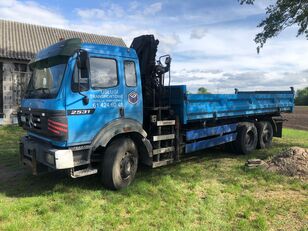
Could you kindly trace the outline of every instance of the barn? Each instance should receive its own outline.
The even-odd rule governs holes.
[[[121,38],[112,37],[61,29],[43,26],[29,24],[4,20],[0,20],[0,124],[11,124],[17,122],[17,111],[31,75],[31,71],[28,64],[38,51],[63,39],[76,38],[81,38],[82,42],[87,42],[101,44],[105,44],[121,46],[126,46],[124,42]]]

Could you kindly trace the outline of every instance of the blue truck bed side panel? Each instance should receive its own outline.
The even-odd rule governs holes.
[[[234,118],[252,115],[273,114],[281,112],[292,112],[294,108],[294,91],[268,92],[240,92],[236,94],[186,94],[186,86],[170,86],[171,105],[180,117],[181,122],[184,124],[191,122],[216,118],[216,119],[223,118]]]
[[[195,130],[187,131],[186,134],[186,139],[187,141],[199,139],[204,138],[211,136],[218,135],[222,134],[229,133],[236,131],[237,127],[237,123],[233,123],[235,124],[224,125],[215,127],[204,128]]]
[[[228,134],[209,139],[196,142],[187,144],[185,146],[185,153],[189,153],[204,149],[212,147],[226,143],[236,140],[237,134],[238,133],[232,133]]]

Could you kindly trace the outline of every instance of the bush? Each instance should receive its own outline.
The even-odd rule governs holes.
[[[308,87],[305,88],[301,90],[297,90],[297,91],[295,99],[295,104],[299,106],[308,106]]]

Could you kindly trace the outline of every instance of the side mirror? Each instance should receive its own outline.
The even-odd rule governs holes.
[[[165,63],[168,67],[171,63],[171,57],[169,56],[167,56],[165,60]]]
[[[89,90],[89,57],[87,51],[83,50],[79,50],[78,53],[77,59],[78,75],[78,90],[79,94],[83,96],[83,104],[87,105],[89,102],[89,98],[85,95],[81,93],[81,92]]]

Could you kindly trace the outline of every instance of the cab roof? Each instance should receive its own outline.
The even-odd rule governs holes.
[[[55,63],[65,63],[71,56],[75,54],[78,49],[82,49],[87,50],[90,56],[95,56],[95,54],[99,55],[103,55],[115,57],[123,57],[133,59],[137,59],[137,55],[134,49],[120,46],[108,45],[104,44],[86,43],[81,43],[81,38],[74,38],[72,39],[64,40],[54,44],[38,52],[35,57],[30,63],[30,67],[39,66],[45,66],[52,65]]]
[[[121,57],[133,59],[137,59],[137,55],[135,50],[132,48],[123,47],[119,46],[110,45],[100,44],[86,43],[82,43],[81,45],[81,49],[87,50],[90,56],[95,56],[95,54],[110,56],[117,57]]]

